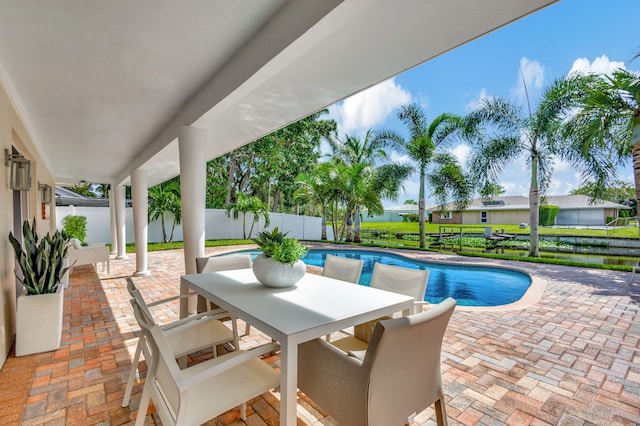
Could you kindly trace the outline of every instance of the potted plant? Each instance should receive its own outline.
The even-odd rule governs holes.
[[[20,356],[59,349],[62,333],[63,295],[64,286],[60,283],[69,268],[64,266],[64,262],[68,249],[68,240],[62,232],[57,231],[52,235],[48,234],[40,240],[35,230],[35,217],[31,226],[27,220],[23,226],[23,245],[10,232],[9,239],[14,249],[17,261],[20,267],[21,275],[16,270],[16,279],[23,285],[24,289],[17,299],[16,342],[16,356]]]
[[[266,231],[261,232],[258,237],[253,240],[259,247],[262,252],[253,262],[253,270],[259,282],[268,287],[288,287],[293,285],[303,277],[306,272],[306,265],[300,259],[306,254],[307,249],[299,243],[297,239],[293,238],[288,238],[275,227],[272,232]]]

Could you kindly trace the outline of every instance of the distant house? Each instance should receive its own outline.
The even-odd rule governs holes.
[[[362,215],[362,222],[403,222],[404,215],[409,214],[418,214],[418,205],[402,205],[400,206],[396,206],[388,207],[384,208],[384,213],[380,215],[369,215],[367,210],[363,208]]]
[[[55,189],[55,198],[56,206],[67,206],[90,207],[109,207],[109,198],[98,198],[86,197],[64,187],[56,186]],[[127,207],[132,207],[132,202],[128,198],[125,202]]]
[[[449,211],[444,217],[440,215],[438,207],[426,209],[432,223],[445,224],[516,224],[529,222],[529,202],[528,197],[520,196],[500,196],[490,200],[474,199],[466,210],[460,211],[453,211],[453,204],[447,206]],[[555,221],[555,225],[585,226],[605,226],[607,217],[618,217],[621,210],[629,210],[627,206],[603,200],[597,200],[591,205],[589,197],[581,195],[568,195],[564,196],[547,196],[547,204],[559,206],[559,212]]]

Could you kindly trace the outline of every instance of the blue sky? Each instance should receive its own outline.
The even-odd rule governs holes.
[[[640,0],[564,0],[493,32],[351,97],[329,108],[331,116],[338,121],[340,133],[362,136],[370,129],[391,129],[406,135],[405,129],[396,117],[397,107],[413,101],[423,107],[429,122],[443,112],[465,114],[483,97],[495,95],[507,97],[513,101],[524,102],[521,68],[533,107],[537,104],[542,90],[556,79],[564,76],[576,69],[606,72],[617,67],[640,71],[640,58],[629,63],[634,54],[640,50],[640,35],[637,30],[640,13]],[[498,180],[508,195],[528,195],[529,173],[523,156],[508,166]],[[554,177],[547,195],[563,195],[580,186],[581,180],[570,164],[556,161]],[[402,204],[407,199],[418,199],[418,179],[415,175],[403,185],[405,190],[397,201],[384,200],[384,206]],[[618,170],[618,179],[633,183],[631,167],[628,165]],[[461,144],[450,149],[463,161],[468,157],[468,146]],[[406,160],[394,154],[393,159],[401,162]],[[427,205],[434,204],[427,194]]]

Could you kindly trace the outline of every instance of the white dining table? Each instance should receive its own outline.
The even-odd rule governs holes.
[[[265,287],[257,281],[251,269],[185,275],[181,277],[181,293],[189,288],[270,336],[281,344],[280,424],[284,426],[297,424],[297,370],[298,344],[368,321],[397,312],[412,309],[414,301],[412,297],[308,273],[294,286],[282,289]]]

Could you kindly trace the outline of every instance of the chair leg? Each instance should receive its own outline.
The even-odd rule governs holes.
[[[123,400],[121,407],[126,407],[129,405],[133,384],[137,370],[138,365],[141,355],[143,342],[141,341],[144,337],[140,335],[136,350],[129,375]]]
[[[246,421],[246,402],[244,403],[242,403],[240,407],[240,415],[242,420],[245,421]]]
[[[235,316],[231,316],[232,331],[234,348],[235,350],[239,350],[240,346],[239,345],[239,336],[237,323],[237,319]]]
[[[145,382],[141,398],[140,403],[136,417],[135,426],[144,426],[145,420],[147,413],[150,400],[150,390],[149,386],[151,386],[151,382],[154,378],[148,378],[149,382]]]
[[[248,323],[246,323],[245,328],[245,335],[250,335],[250,324]]]
[[[447,426],[447,421],[446,410],[445,406],[444,397],[441,398],[435,401],[435,409],[437,421],[438,426]]]

